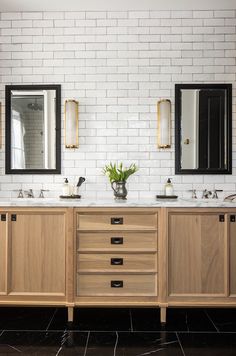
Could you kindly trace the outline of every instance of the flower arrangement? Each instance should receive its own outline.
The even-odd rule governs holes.
[[[129,177],[130,176],[136,172],[138,171],[138,167],[134,164],[131,164],[128,168],[123,166],[123,163],[118,164],[114,163],[115,164],[110,163],[110,164],[105,166],[103,170],[103,172],[109,179],[111,183],[114,182],[126,182]]]

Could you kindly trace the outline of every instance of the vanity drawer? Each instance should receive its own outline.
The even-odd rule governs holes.
[[[155,230],[157,227],[157,213],[141,214],[122,214],[122,212],[111,214],[77,214],[77,228],[80,230],[114,230],[118,231],[121,230]]]
[[[157,274],[136,275],[126,274],[128,275],[120,274],[77,274],[77,296],[157,296]]]
[[[104,254],[101,253],[97,254],[86,254],[80,253],[77,257],[77,272],[89,271],[98,272],[111,271],[138,272],[156,272],[157,264],[157,256],[155,253],[149,254],[122,254],[124,253]]]
[[[128,250],[141,252],[152,251],[157,251],[157,232],[123,232],[123,231],[119,233],[115,232],[114,233],[108,232],[77,232],[77,249],[80,251],[101,251],[105,250],[110,251],[124,251]]]

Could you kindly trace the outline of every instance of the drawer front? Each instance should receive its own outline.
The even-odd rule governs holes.
[[[111,274],[106,275],[98,274],[77,274],[77,296],[157,296],[157,274],[137,275],[133,275]]]
[[[118,251],[128,250],[137,251],[157,251],[157,232],[122,232],[118,233],[104,232],[77,232],[77,249],[80,251],[103,251],[101,250]]]
[[[82,253],[77,256],[77,272],[88,271],[93,271],[108,272],[112,271],[137,272],[156,272],[157,259],[157,255],[153,253],[154,254],[118,254],[120,253],[112,254],[101,254],[103,253],[95,254],[84,254]]]
[[[154,213],[150,214],[122,214],[122,212],[115,214],[77,214],[77,228],[81,230],[117,230],[115,231],[124,230],[137,230],[156,229],[157,225],[157,214]]]

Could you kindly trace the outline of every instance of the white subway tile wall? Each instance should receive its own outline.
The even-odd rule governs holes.
[[[113,195],[108,179],[102,173],[103,166],[111,161],[121,161],[128,165],[134,162],[139,166],[139,172],[128,179],[129,198],[138,198],[153,197],[162,191],[167,177],[172,177],[176,194],[180,196],[190,196],[189,189],[197,188],[199,197],[201,189],[224,189],[223,196],[236,191],[236,10],[221,11],[212,9],[199,11],[162,11],[40,12],[19,12],[1,13],[0,28],[1,39],[0,64],[0,99],[2,103],[3,137],[3,146],[0,152],[0,197],[9,197],[18,195],[14,190],[33,188],[37,194],[40,188],[49,189],[48,196],[55,197],[61,193],[63,177],[67,177],[71,183],[75,183],[79,176],[86,176],[86,182],[81,188],[82,196],[90,198],[107,198]],[[228,82],[233,84],[233,175],[174,175],[174,84],[183,82],[187,83]],[[53,83],[62,84],[62,175],[5,175],[4,114],[5,84],[39,84]],[[163,150],[157,149],[157,123],[156,104],[160,98],[170,98],[172,102],[172,149]],[[73,98],[79,101],[79,149],[69,150],[64,148],[64,99]]]

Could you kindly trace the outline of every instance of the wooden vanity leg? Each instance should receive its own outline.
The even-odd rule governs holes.
[[[165,307],[161,307],[160,310],[160,322],[162,323],[166,323],[166,312],[167,308]]]
[[[73,322],[74,318],[74,308],[72,307],[68,307],[68,322]]]

